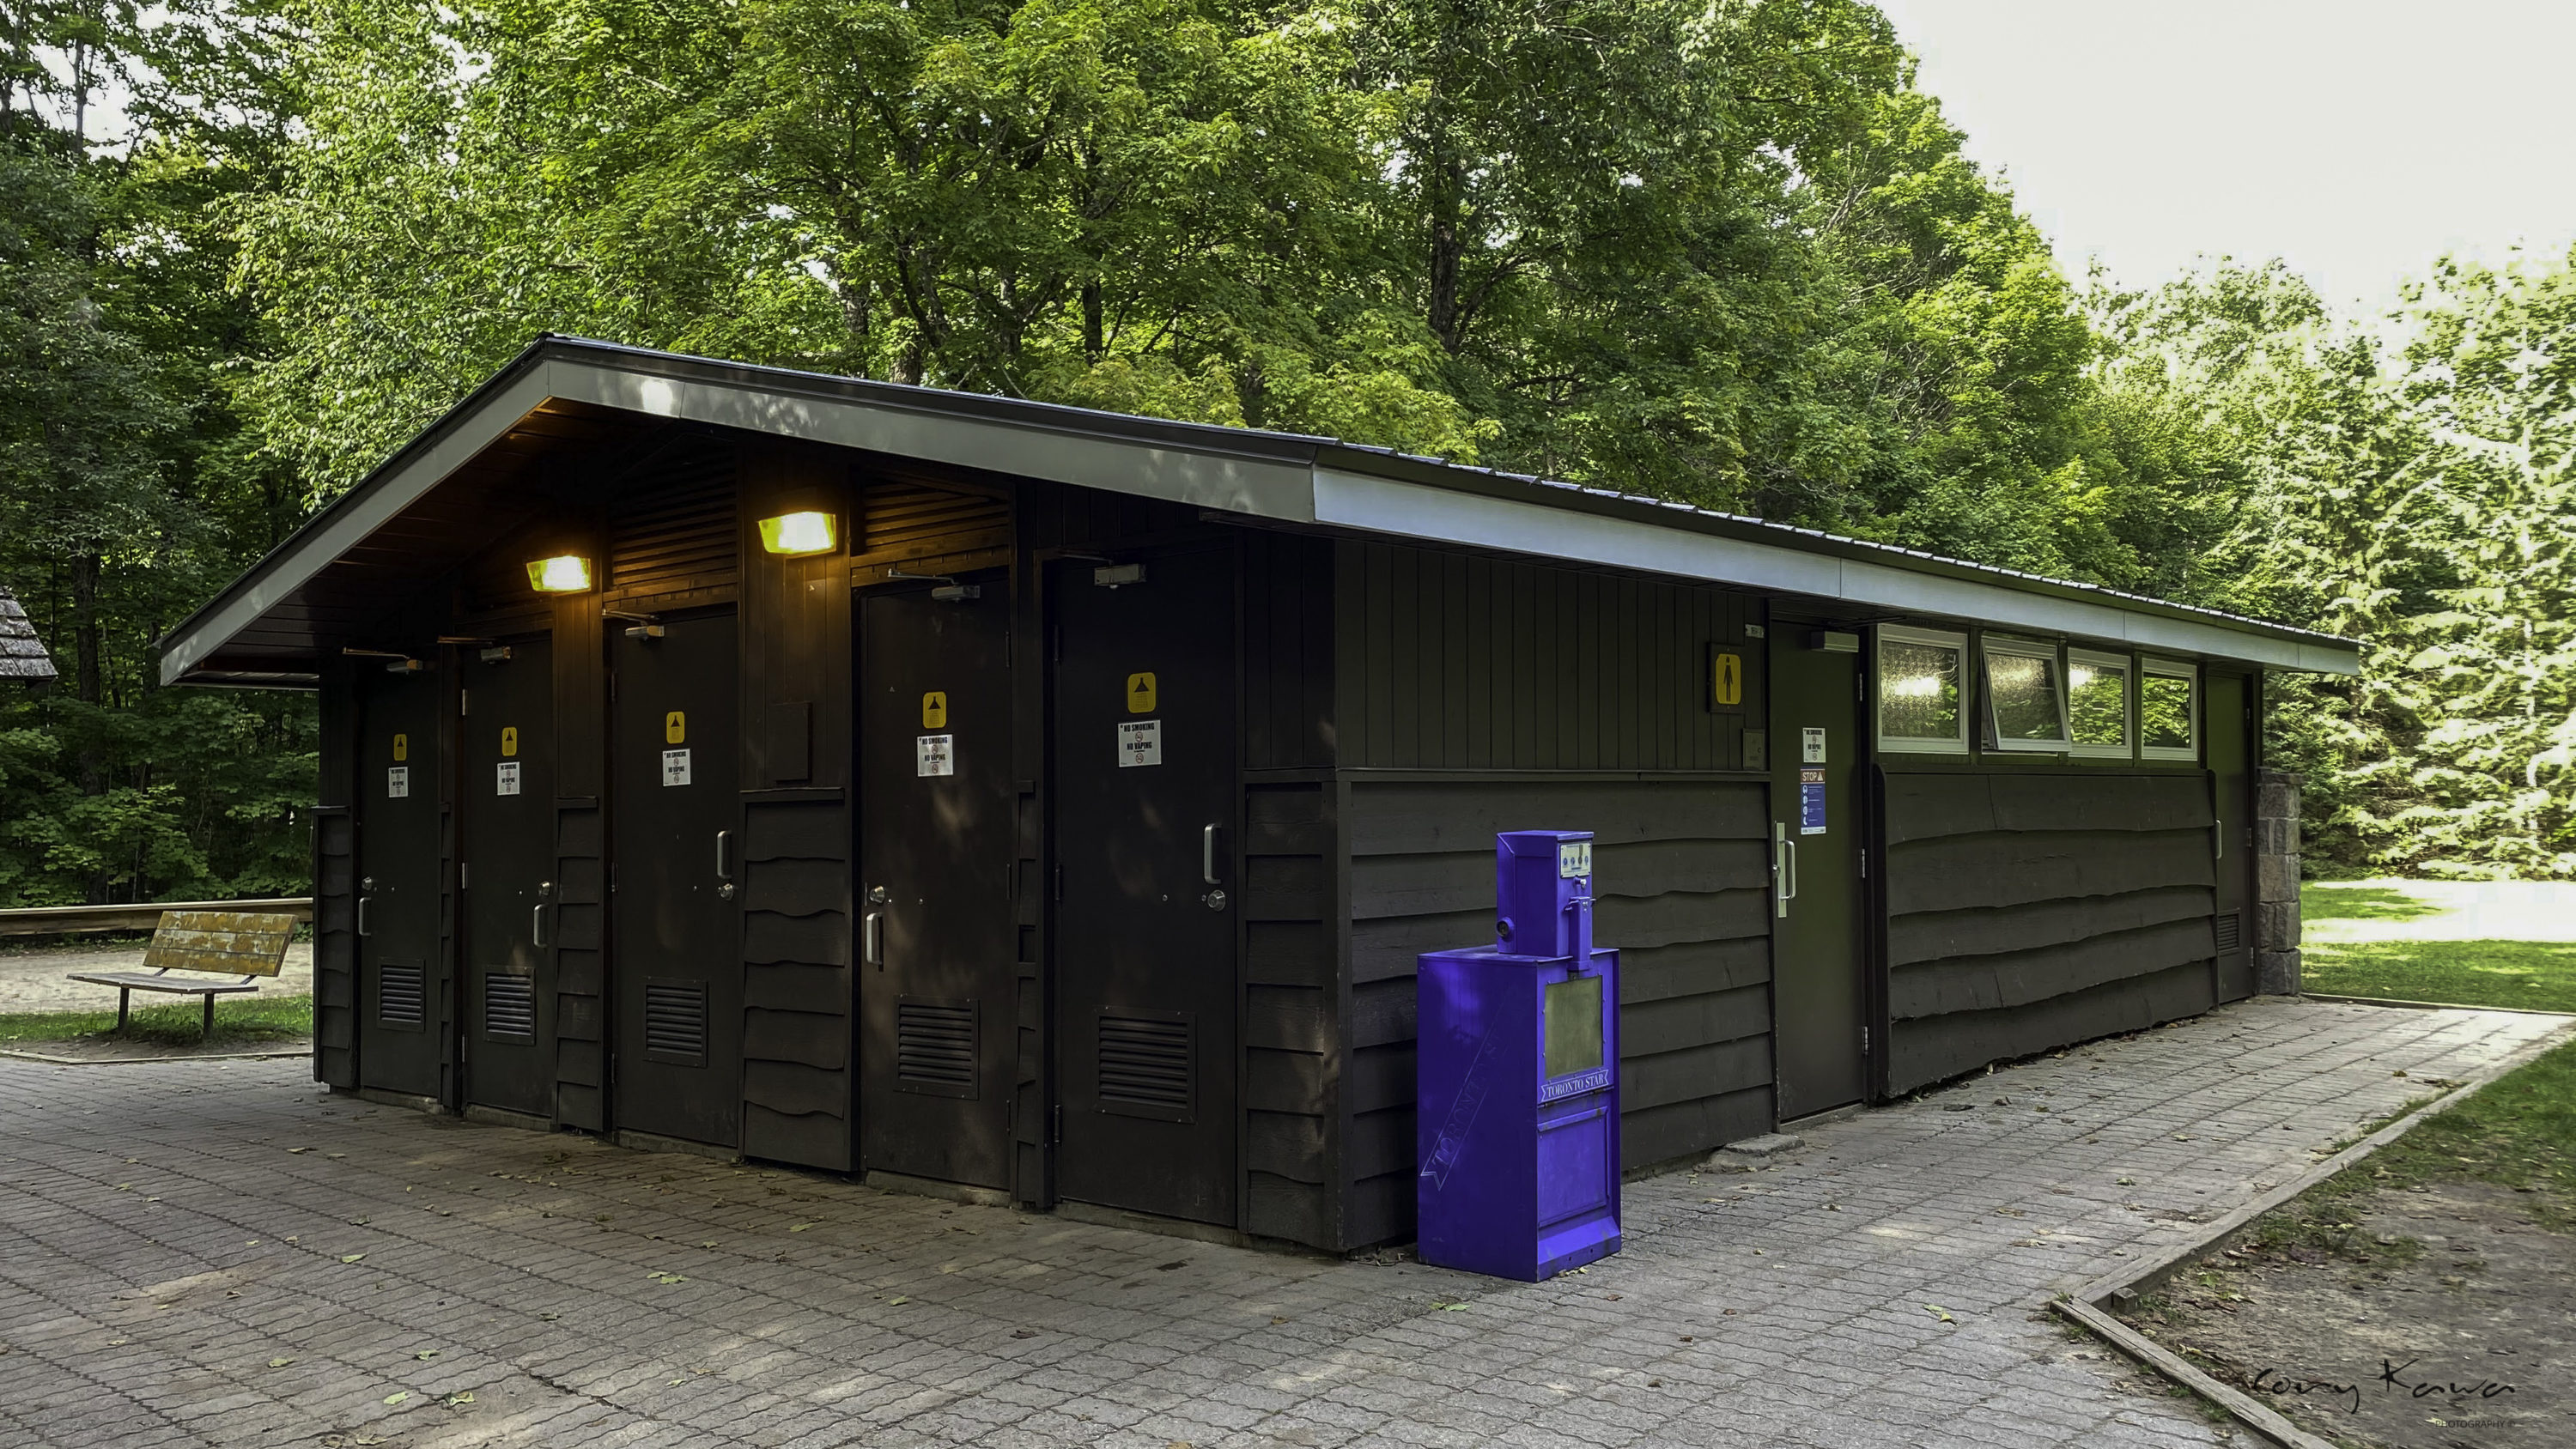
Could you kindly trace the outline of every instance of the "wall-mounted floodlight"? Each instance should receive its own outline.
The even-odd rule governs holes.
[[[592,587],[591,561],[585,557],[565,555],[529,561],[527,567],[530,585],[536,592],[554,594],[584,592]]]
[[[836,521],[832,514],[820,511],[799,511],[760,520],[758,525],[763,548],[768,553],[788,557],[807,556],[831,551],[837,546]]]

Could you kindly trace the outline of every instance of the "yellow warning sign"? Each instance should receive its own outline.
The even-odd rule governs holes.
[[[518,735],[514,726],[504,726],[501,731],[501,755],[505,758],[515,757],[518,751]]]
[[[393,736],[392,749],[392,757],[395,762],[403,762],[407,760],[408,754],[408,739],[407,734],[398,733]]]
[[[921,724],[925,730],[934,730],[945,728],[948,718],[948,708],[947,697],[944,691],[927,691],[921,697]]]
[[[665,722],[665,743],[675,745],[685,743],[686,735],[685,714],[681,711],[671,711],[666,713]]]
[[[1132,714],[1151,713],[1156,707],[1156,675],[1151,672],[1132,673],[1127,677],[1125,694],[1127,711]]]
[[[1737,706],[1742,702],[1743,671],[1741,655],[1730,651],[1716,651],[1712,657],[1711,684],[1712,707],[1721,708]]]

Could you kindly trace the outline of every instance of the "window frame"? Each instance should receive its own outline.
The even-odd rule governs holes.
[[[2068,680],[2066,693],[2069,754],[2073,757],[2134,759],[2140,739],[2138,681],[2141,671],[2134,655],[2070,646],[2066,651]],[[2079,664],[2100,668],[2117,668],[2122,674],[2122,742],[2116,745],[2090,744],[2075,740],[2072,731],[2072,670]]]
[[[1981,719],[1986,747],[2000,753],[2048,754],[2063,755],[2070,752],[2072,737],[2064,650],[2058,641],[2029,639],[2016,636],[1981,632],[1978,642],[1979,682],[1982,699]],[[2059,736],[2053,740],[2007,739],[2001,734],[1995,712],[1996,704],[1991,674],[1991,661],[1996,656],[2045,661],[2053,667]]]
[[[1872,730],[1880,752],[1964,756],[1970,755],[1969,728],[1974,712],[1975,680],[1968,669],[1972,654],[1967,633],[1884,623],[1876,627],[1871,653]],[[1950,738],[1890,737],[1885,730],[1886,685],[1883,649],[1890,643],[1951,649],[1957,656],[1959,668],[1959,702],[1956,733]]]
[[[2139,742],[2138,754],[2141,759],[2196,762],[2201,758],[2202,736],[2203,686],[2200,667],[2196,663],[2140,655],[2135,689],[2137,704],[2133,730]],[[2188,746],[2149,745],[2145,742],[2143,730],[2143,705],[2145,680],[2151,676],[2183,679],[2189,690],[2187,714],[2190,736]]]

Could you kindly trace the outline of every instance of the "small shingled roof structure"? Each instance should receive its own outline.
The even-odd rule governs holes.
[[[0,681],[23,683],[35,688],[49,687],[58,677],[58,671],[13,592],[0,586]]]

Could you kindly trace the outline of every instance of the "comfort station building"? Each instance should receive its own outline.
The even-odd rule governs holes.
[[[2259,780],[2267,679],[2358,668],[2352,642],[2264,622],[1691,508],[1311,437],[1180,423],[700,359],[545,336],[165,638],[168,683],[319,691],[323,760],[314,844],[317,1078],[369,1098],[524,1126],[853,1174],[877,1184],[1212,1236],[1348,1250],[1413,1236],[1416,955],[1491,940],[1497,830],[1593,831],[1600,944],[1621,948],[1622,1154],[1633,1172],[2030,1053],[2186,1016],[2295,978],[2295,794]]]

